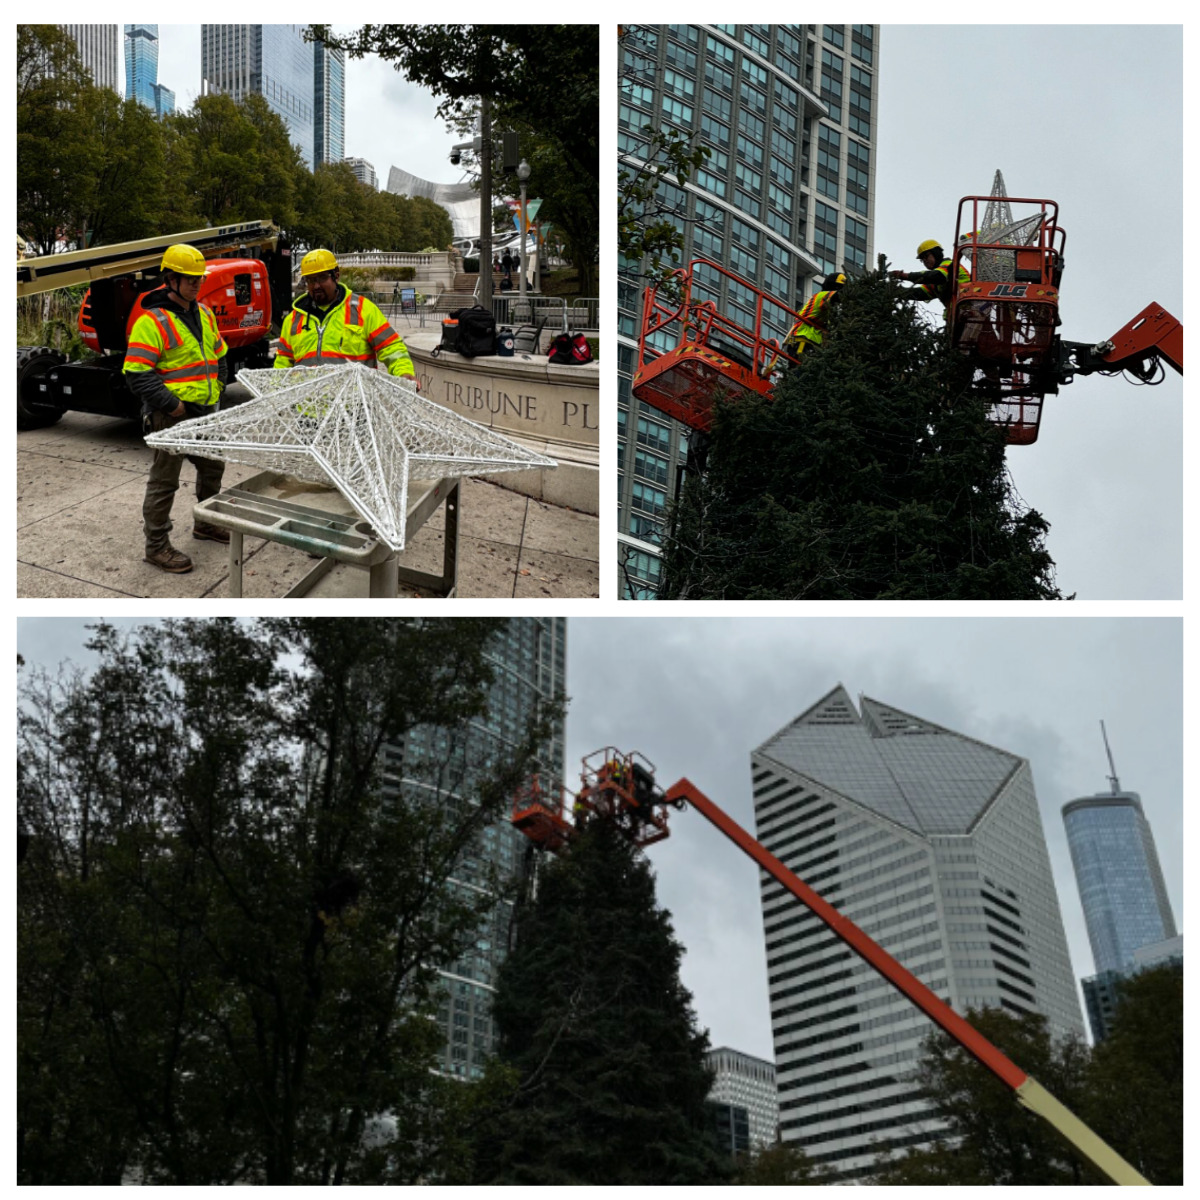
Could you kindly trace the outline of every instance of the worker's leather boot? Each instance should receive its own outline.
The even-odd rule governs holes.
[[[210,540],[224,544],[229,544],[231,538],[229,530],[209,524],[196,524],[193,528],[193,538],[200,540]]]
[[[192,560],[185,554],[177,550],[168,543],[157,551],[147,551],[143,560],[167,572],[172,573],[189,573],[193,568]]]

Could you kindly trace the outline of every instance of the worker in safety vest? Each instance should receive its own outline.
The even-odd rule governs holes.
[[[161,261],[163,286],[142,297],[143,311],[131,329],[123,370],[128,387],[141,400],[144,424],[155,433],[184,420],[215,413],[227,381],[226,347],[212,310],[196,301],[207,269],[203,254],[191,245],[179,244],[168,247]],[[193,569],[190,557],[170,545],[170,512],[179,481],[183,457],[156,448],[149,474],[143,506],[145,561],[169,573],[185,573]],[[196,470],[196,498],[202,501],[218,493],[225,465],[221,461],[188,455]],[[229,532],[214,525],[194,524],[194,538],[229,543]]]
[[[371,300],[355,294],[339,282],[340,272],[334,255],[327,249],[315,249],[306,254],[301,264],[301,274],[307,293],[297,299],[282,324],[278,350],[274,363],[275,368],[339,365],[354,362],[366,365],[383,364],[390,374],[416,381],[414,365],[404,342]]]
[[[799,357],[807,348],[821,345],[831,307],[846,281],[845,274],[837,273],[827,275],[818,291],[807,301],[800,311],[798,321],[792,328],[784,342],[784,349],[794,357]]]
[[[950,279],[954,260],[946,257],[943,248],[936,239],[928,239],[918,246],[917,257],[926,269],[922,272],[907,272],[896,270],[890,271],[890,277],[914,283],[920,285],[910,291],[914,299],[925,300],[940,299],[948,313],[956,287],[970,281],[970,273],[960,260],[955,280]]]

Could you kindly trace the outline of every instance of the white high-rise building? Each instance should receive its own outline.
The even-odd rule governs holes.
[[[91,24],[77,25],[67,24],[61,26],[74,40],[82,65],[89,71],[96,86],[117,90],[118,70],[118,24]]]
[[[358,181],[378,191],[378,180],[376,171],[371,163],[361,157],[346,157],[341,160],[349,165]]]
[[[862,696],[858,710],[841,684],[752,753],[756,823],[759,841],[957,1011],[986,1006],[1046,1016],[1052,1035],[1084,1035],[1080,1010],[1029,762],[1015,755]],[[933,1023],[846,947],[777,882],[763,875],[762,887],[781,1137],[847,1180],[870,1174],[877,1153],[929,1142],[940,1124],[910,1077]]]
[[[775,1074],[775,1065],[769,1061],[726,1047],[719,1047],[706,1054],[707,1064],[716,1074],[709,1096],[710,1101],[741,1107],[747,1111],[749,1120],[749,1149],[757,1150],[776,1141],[778,1119]]]

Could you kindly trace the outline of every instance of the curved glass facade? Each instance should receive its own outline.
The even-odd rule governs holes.
[[[1138,948],[1176,936],[1176,930],[1151,831],[1136,793],[1122,793],[1077,799],[1063,807],[1063,817],[1097,974],[1128,971]]]
[[[709,258],[797,308],[811,295],[818,280],[846,262],[865,265],[872,254],[878,25],[695,25],[627,26],[621,50],[617,140],[622,167],[634,171],[644,158],[644,126],[688,133],[709,149],[709,158],[682,187],[667,178],[660,183],[655,201],[683,236],[682,263],[696,256]],[[657,591],[666,506],[688,457],[687,428],[631,397],[643,289],[634,264],[618,288],[619,516],[622,599],[652,599]],[[722,311],[753,327],[755,300],[750,290],[714,273],[692,285],[696,299],[714,301]],[[783,309],[767,304],[763,315],[769,334],[783,340],[791,325]]]

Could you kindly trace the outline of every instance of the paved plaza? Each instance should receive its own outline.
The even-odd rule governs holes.
[[[18,433],[18,597],[226,597],[229,593],[228,547],[191,537],[191,504],[194,499],[194,468],[185,462],[173,511],[173,543],[194,560],[193,572],[170,576],[142,561],[141,507],[151,455],[135,422],[69,411],[54,427]],[[519,494],[488,480],[464,480],[459,529],[458,596],[485,598],[542,598],[595,597],[599,595],[598,518]],[[242,595],[247,598],[281,597],[314,566],[313,558],[284,545],[246,537]],[[439,571],[443,554],[443,509],[438,509],[403,552],[401,565],[424,571]],[[366,571],[339,563],[321,582],[314,596],[367,596]],[[258,468],[228,464],[222,486],[227,487],[253,476]],[[231,402],[248,398],[247,389],[235,383],[227,393]],[[401,598],[421,594],[401,584]]]

